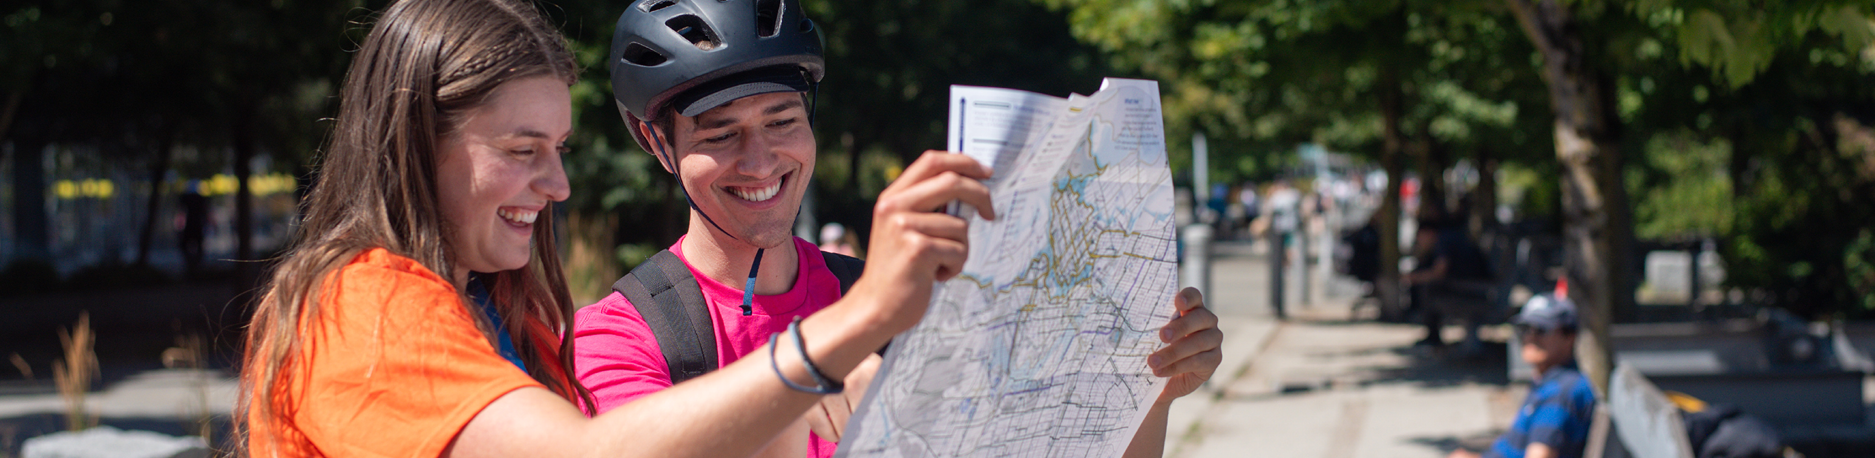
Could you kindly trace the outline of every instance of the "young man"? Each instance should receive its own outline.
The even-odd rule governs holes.
[[[1522,339],[1520,357],[1534,368],[1537,379],[1509,429],[1483,454],[1461,449],[1451,453],[1450,458],[1570,458],[1581,457],[1584,453],[1596,399],[1590,384],[1577,367],[1573,355],[1578,330],[1576,307],[1565,297],[1543,295],[1531,298],[1512,322]]]
[[[630,6],[617,23],[611,59],[613,91],[634,138],[677,177],[691,204],[688,232],[668,250],[682,266],[662,268],[659,277],[694,277],[695,295],[707,306],[707,333],[717,365],[727,365],[787,330],[791,322],[834,303],[844,293],[827,260],[815,245],[790,234],[815,167],[817,146],[811,124],[816,87],[824,71],[818,32],[793,0],[767,1],[731,0],[722,2],[643,2]],[[576,368],[581,381],[594,392],[600,412],[672,386],[675,368],[664,345],[670,337],[654,332],[642,305],[617,292],[578,312]],[[1194,391],[1218,367],[1221,335],[1196,290],[1187,290],[1174,301],[1182,316],[1166,326],[1168,346],[1153,357],[1155,374],[1173,378],[1128,451],[1133,457],[1161,455],[1169,401]],[[763,456],[828,457],[879,360],[874,355],[843,379],[846,392],[829,395],[765,448]],[[890,188],[909,190],[959,188],[987,196],[985,169],[962,155],[927,151]],[[937,212],[946,202],[916,202],[908,213],[900,202],[881,202],[874,214],[876,223],[915,227],[960,240],[968,233],[963,219]],[[906,268],[876,259],[865,267],[865,278]],[[906,296],[930,295],[930,285],[904,284]],[[986,218],[991,216],[986,200],[975,204]],[[873,238],[873,245],[903,242]],[[681,292],[688,284],[675,284],[670,290]],[[939,279],[957,273],[940,269]],[[780,345],[778,351],[793,351],[794,345]]]

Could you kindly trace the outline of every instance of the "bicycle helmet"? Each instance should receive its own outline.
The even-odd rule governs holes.
[[[739,98],[774,92],[810,92],[824,75],[823,47],[817,26],[803,13],[798,0],[637,0],[618,18],[611,48],[609,64],[615,101],[631,128],[634,139],[648,152],[652,145],[640,130],[640,123],[652,121],[669,105],[685,116],[693,116]]]

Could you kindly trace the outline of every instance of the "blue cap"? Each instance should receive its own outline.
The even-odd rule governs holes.
[[[1548,294],[1533,296],[1523,307],[1519,314],[1510,320],[1512,324],[1529,326],[1546,330],[1565,329],[1572,329],[1578,326],[1577,310],[1575,304],[1565,297],[1558,297]]]

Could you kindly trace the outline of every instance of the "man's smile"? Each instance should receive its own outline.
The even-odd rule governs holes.
[[[765,186],[724,186],[728,192],[746,201],[759,203],[769,201],[778,195],[792,173],[792,172]]]

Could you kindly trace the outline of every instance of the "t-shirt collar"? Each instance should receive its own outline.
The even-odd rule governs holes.
[[[804,248],[805,241],[796,237],[790,241],[797,254],[797,270],[796,279],[788,291],[773,295],[755,295],[752,307],[755,314],[764,315],[778,315],[787,314],[807,304],[808,277],[813,270],[811,267],[820,259],[817,250],[810,252]],[[682,248],[686,235],[682,237],[668,249],[684,261],[713,306],[721,307],[737,316],[741,315],[742,288],[721,283],[704,275],[694,267],[684,255]]]

